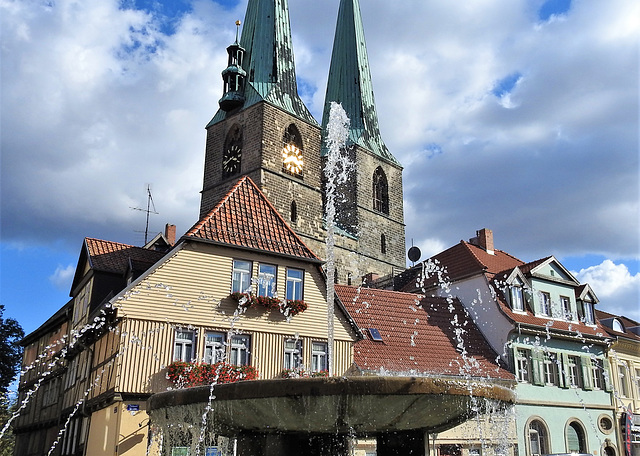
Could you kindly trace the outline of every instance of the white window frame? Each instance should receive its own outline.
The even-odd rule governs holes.
[[[234,258],[232,269],[232,286],[231,293],[237,292],[244,293],[249,292],[251,288],[251,284],[252,262],[245,260],[235,260]]]
[[[563,318],[569,321],[575,320],[574,319],[574,314],[571,307],[571,301],[569,297],[564,296],[560,296],[561,307],[562,309],[563,314]]]
[[[229,363],[236,366],[249,365],[250,363],[250,359],[251,335],[234,335],[231,337],[230,348]]]
[[[583,315],[584,323],[589,325],[593,325],[595,323],[594,316],[594,310],[593,303],[590,301],[582,301]]]
[[[226,347],[225,342],[226,338],[224,333],[217,331],[205,331],[204,356],[204,363],[213,364],[226,360]]]
[[[328,345],[326,342],[314,341],[312,344],[312,362],[311,368],[312,372],[319,372],[328,370]]]
[[[286,300],[303,300],[304,284],[304,269],[287,268],[286,273]],[[299,278],[292,273],[300,274]]]
[[[196,349],[195,338],[195,330],[187,330],[178,328],[175,330],[174,341],[174,348],[173,361],[192,362],[195,358]],[[190,338],[182,337],[190,334]],[[191,351],[187,354],[187,347]]]
[[[583,380],[581,375],[582,371],[581,364],[581,358],[577,356],[569,355],[566,357],[568,365],[566,367],[567,374],[570,386],[574,388],[581,388],[583,384]]]
[[[543,370],[544,380],[545,385],[550,385],[557,386],[559,383],[559,379],[557,365],[557,354],[550,352],[544,352],[543,364],[544,366]]]
[[[272,297],[276,295],[276,290],[277,266],[273,264],[263,263],[258,264],[258,277],[257,288],[258,296],[265,296]],[[265,270],[271,268],[272,268],[273,272],[272,274]]]
[[[594,389],[604,390],[605,388],[603,370],[603,361],[598,359],[593,359],[592,357],[591,362],[591,368],[592,384]]]
[[[551,297],[550,293],[546,292],[540,292],[540,302],[541,314],[544,316],[551,317],[552,315],[552,308]]]
[[[515,358],[517,373],[517,381],[524,383],[531,383],[532,377],[531,350],[523,348],[516,348],[515,353]]]
[[[617,365],[618,369],[618,381],[620,388],[619,392],[622,397],[626,398],[630,398],[630,392],[628,382],[628,377],[627,373],[628,369],[626,363],[622,362]]]
[[[285,339],[284,346],[284,369],[295,369],[299,368],[302,364],[302,340],[298,339]]]
[[[524,311],[524,295],[522,286],[518,285],[512,285],[510,288],[510,295],[512,310],[522,312]]]

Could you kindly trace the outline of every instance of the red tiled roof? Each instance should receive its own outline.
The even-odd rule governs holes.
[[[85,244],[86,244],[92,268],[96,270],[121,274],[126,273],[130,263],[137,264],[142,269],[146,269],[163,257],[166,252],[157,251],[115,242],[89,238],[85,238]]]
[[[360,328],[377,328],[384,341],[374,341],[369,337],[356,343],[355,350],[355,362],[361,369],[374,371],[382,369],[397,373],[420,373],[457,376],[464,375],[502,379],[513,379],[513,375],[498,364],[497,355],[490,347],[461,304],[457,299],[429,298],[415,294],[368,288],[358,288],[342,285],[335,285],[336,293]],[[463,348],[466,352],[465,357],[461,356]]]
[[[246,247],[271,253],[298,257],[311,260],[320,261],[318,257],[311,251],[277,211],[262,192],[248,176],[244,176],[212,210],[189,230],[185,236],[236,246]]]
[[[531,270],[532,270],[546,261],[552,257],[550,256],[546,256],[548,257],[543,258],[524,264],[521,266],[519,268],[523,274],[527,274],[531,272]]]
[[[494,254],[489,254],[482,248],[464,241],[459,243],[427,260],[440,265],[444,265],[447,272],[443,275],[451,281],[459,280],[466,277],[484,273],[489,279],[498,273],[525,264],[522,261],[500,250],[494,250]],[[417,280],[421,273],[421,266],[410,269],[404,279],[407,283],[401,290],[409,292],[415,290]],[[425,281],[423,287],[427,289],[438,285],[438,278],[434,276],[429,280]]]

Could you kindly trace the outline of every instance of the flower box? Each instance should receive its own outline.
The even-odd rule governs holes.
[[[167,368],[167,379],[177,388],[184,388],[207,385],[218,384],[232,383],[245,380],[254,380],[258,378],[258,372],[255,367],[247,365],[241,366],[237,366],[224,362],[219,362],[214,364],[182,362],[178,361],[170,364]]]
[[[329,376],[328,371],[325,370],[316,372],[310,372],[305,369],[304,366],[301,366],[296,368],[290,369],[286,369],[282,370],[280,374],[280,378],[308,378],[327,377]]]
[[[256,296],[251,293],[234,292],[229,295],[229,298],[237,302],[239,307],[246,309],[253,307],[261,306],[268,310],[280,310],[285,316],[290,317],[294,316],[306,310],[309,306],[302,300],[289,300],[283,301],[275,297],[265,296]]]
[[[255,298],[251,293],[234,292],[229,295],[229,298],[237,302],[240,307],[245,308],[249,308],[253,306],[257,303]]]

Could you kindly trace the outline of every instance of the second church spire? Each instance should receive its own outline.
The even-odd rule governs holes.
[[[326,94],[322,125],[325,132],[331,101],[341,103],[350,120],[350,129],[349,140],[380,157],[395,164],[400,164],[389,151],[381,138],[375,104],[368,57],[365,42],[364,32],[358,0],[341,0],[339,9]]]

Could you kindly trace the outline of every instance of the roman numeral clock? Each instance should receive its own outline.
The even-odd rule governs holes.
[[[222,164],[223,172],[224,177],[228,177],[239,173],[240,171],[242,149],[240,145],[236,143],[232,143],[225,150],[223,156]]]

